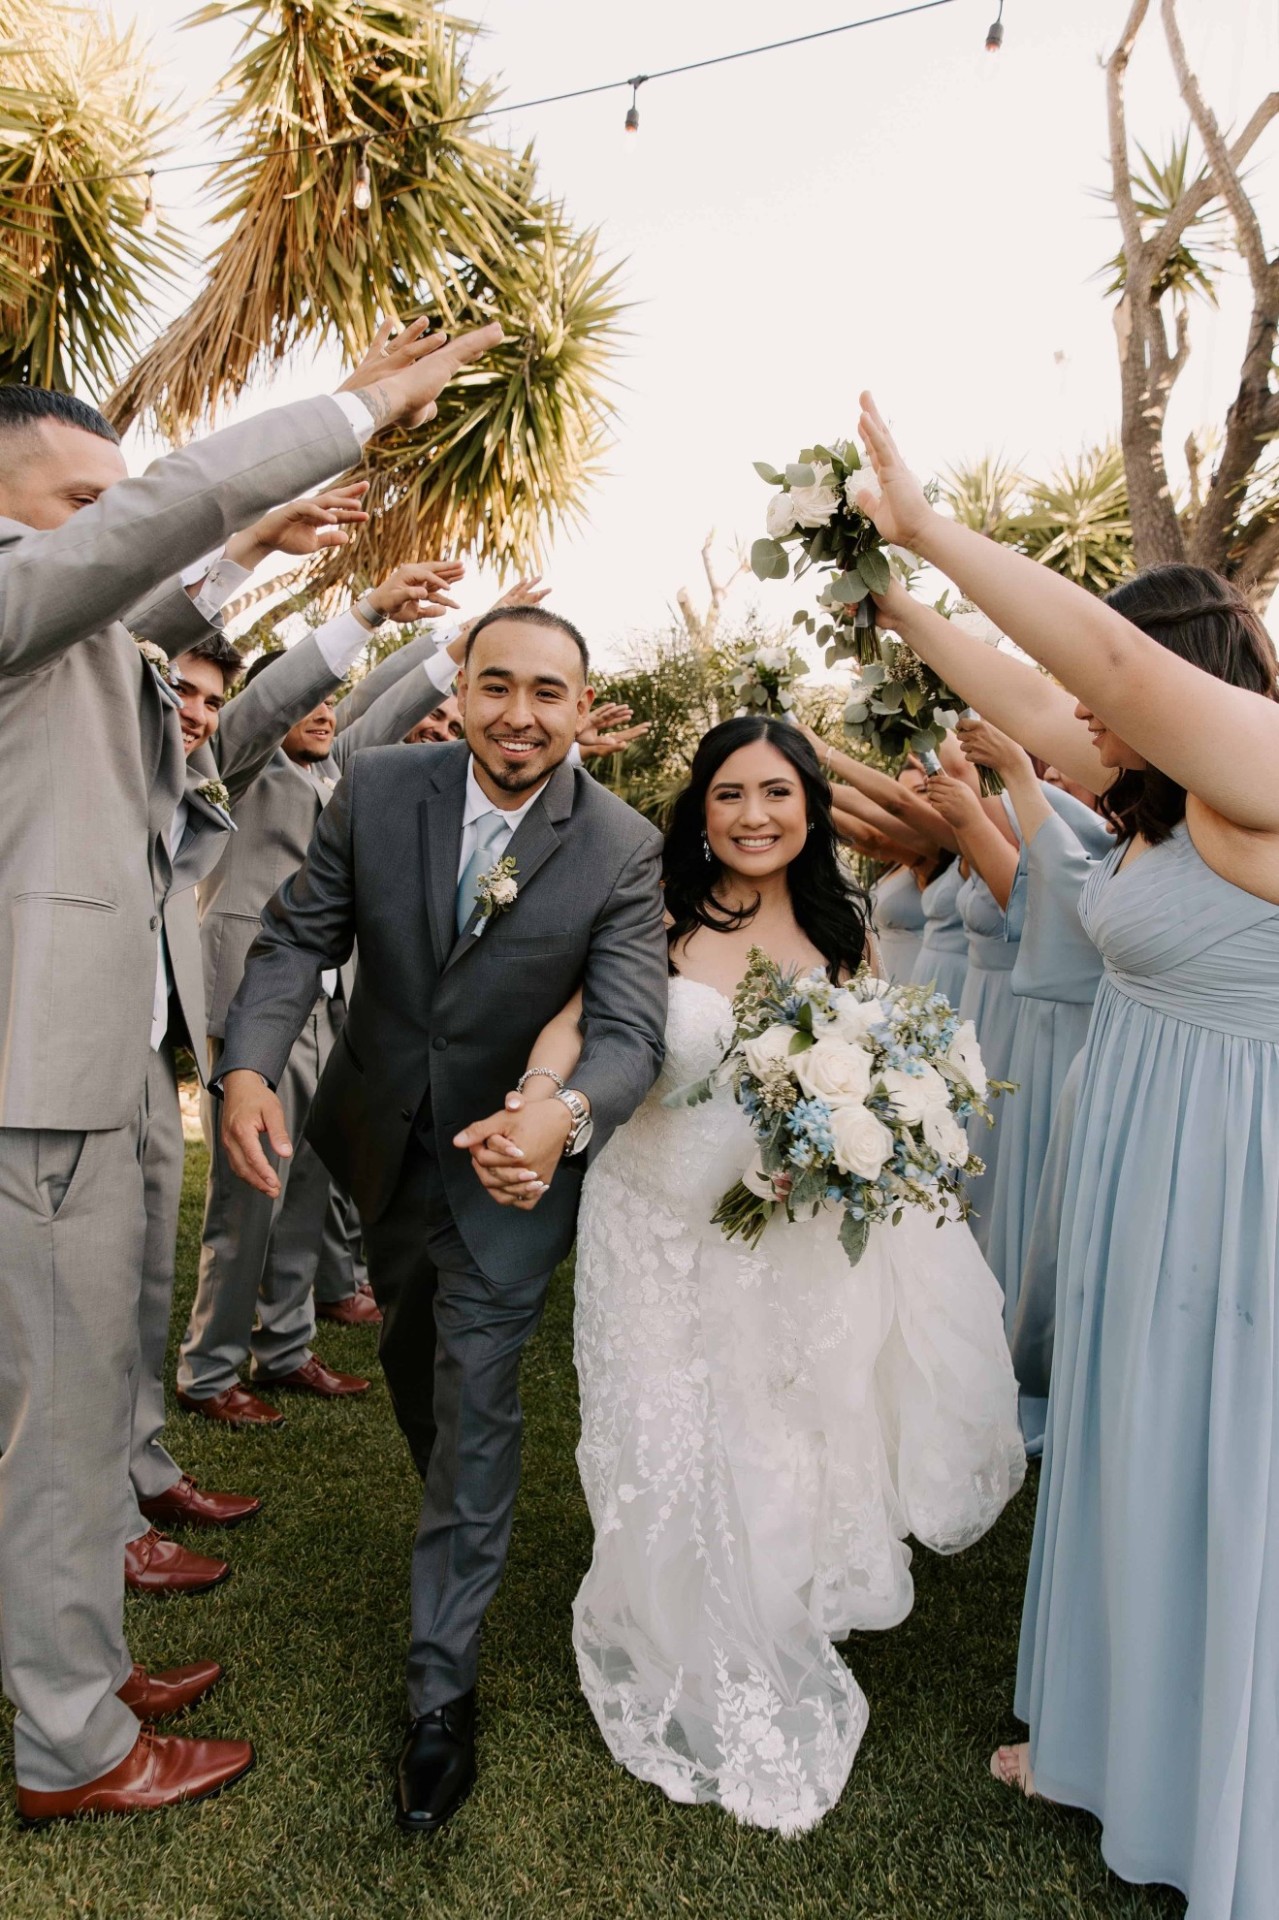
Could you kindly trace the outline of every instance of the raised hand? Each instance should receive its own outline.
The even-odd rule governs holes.
[[[241,1180],[272,1198],[279,1197],[280,1182],[260,1144],[264,1133],[277,1157],[288,1159],[293,1153],[280,1100],[259,1074],[248,1070],[229,1071],[223,1082],[221,1138],[233,1171]]]
[[[358,391],[372,412],[376,429],[395,424],[413,429],[436,415],[438,397],[450,381],[463,369],[503,342],[504,335],[497,321],[450,338],[445,333],[429,333],[429,320],[420,317],[396,334],[389,320],[382,324],[365,356],[338,391]]]
[[[297,556],[309,555],[348,542],[347,527],[365,524],[370,516],[361,507],[369,482],[357,481],[289,502],[269,512],[251,526],[229,538],[225,550],[227,558],[251,570],[276,551]]]
[[[651,730],[651,721],[628,726],[634,712],[627,704],[604,702],[588,710],[579,724],[576,737],[579,752],[583,759],[610,756],[621,752]]]
[[[985,720],[975,717],[961,719],[956,728],[956,737],[967,759],[974,764],[995,769],[1007,780],[1030,766],[1029,756],[1017,742]]]
[[[456,610],[457,602],[449,597],[446,590],[464,574],[464,564],[457,561],[429,561],[418,563],[408,563],[398,568],[365,597],[392,621],[408,623],[438,616],[448,610]]]
[[[979,795],[963,781],[943,772],[929,777],[927,784],[927,799],[956,831],[961,833],[981,824],[985,817]]]
[[[918,479],[907,466],[869,391],[860,396],[862,410],[857,430],[868,455],[876,484],[859,489],[856,495],[857,506],[872,520],[885,541],[916,551],[934,513]]]
[[[550,595],[551,587],[541,587],[541,575],[523,577],[495,601],[488,612],[495,612],[503,607],[530,606],[540,605]]]

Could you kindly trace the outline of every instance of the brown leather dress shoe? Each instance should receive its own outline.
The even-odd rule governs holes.
[[[140,1512],[148,1519],[163,1526],[186,1525],[201,1527],[228,1527],[236,1525],[259,1512],[262,1506],[261,1498],[212,1492],[200,1488],[190,1476],[184,1475],[179,1481],[156,1497],[139,1501]]]
[[[117,1697],[142,1721],[150,1722],[174,1715],[201,1700],[222,1676],[223,1668],[215,1661],[200,1661],[178,1669],[151,1674],[136,1664]]]
[[[372,1383],[367,1379],[329,1369],[316,1355],[312,1355],[302,1366],[283,1376],[258,1377],[254,1383],[268,1390],[286,1390],[307,1392],[323,1398],[334,1398],[363,1394]]]
[[[34,1826],[49,1820],[95,1814],[123,1814],[206,1798],[246,1773],[254,1763],[254,1750],[248,1742],[174,1738],[157,1735],[148,1728],[143,1729],[133,1750],[114,1768],[94,1781],[69,1790],[50,1792],[18,1787],[18,1813],[23,1825]]]
[[[370,1291],[358,1289],[354,1294],[340,1301],[317,1303],[316,1310],[317,1318],[348,1327],[382,1325],[382,1315]]]
[[[202,1399],[188,1395],[179,1388],[176,1395],[179,1406],[186,1411],[235,1428],[260,1426],[277,1427],[284,1424],[284,1416],[239,1383],[217,1394]]]
[[[227,1562],[192,1552],[151,1527],[147,1533],[128,1543],[125,1550],[125,1586],[131,1591],[149,1593],[194,1593],[207,1590],[222,1583],[230,1576],[231,1568]]]

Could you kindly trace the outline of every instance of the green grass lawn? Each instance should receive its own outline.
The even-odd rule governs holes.
[[[191,1734],[250,1736],[259,1750],[256,1771],[217,1799],[164,1815],[56,1826],[27,1835],[0,1817],[0,1915],[5,1920],[349,1920],[524,1920],[698,1915],[701,1920],[1018,1920],[1022,1916],[1174,1917],[1184,1908],[1168,1891],[1131,1889],[1105,1872],[1091,1818],[1020,1801],[988,1779],[988,1752],[1015,1731],[1010,1709],[1021,1594],[1033,1515],[1033,1478],[988,1540],[954,1561],[917,1555],[918,1597],[910,1620],[886,1636],[855,1636],[845,1651],[871,1703],[871,1725],[844,1799],[816,1833],[791,1842],[741,1828],[715,1809],[677,1807],[612,1764],[578,1690],[569,1637],[571,1600],[590,1553],[590,1529],[572,1458],[577,1427],[569,1277],[560,1275],[524,1370],[527,1433],[524,1482],[507,1576],[489,1619],[481,1668],[480,1785],[446,1834],[431,1844],[400,1837],[391,1824],[390,1772],[403,1735],[403,1660],[416,1484],[380,1378],[361,1402],[332,1405],[290,1399],[282,1432],[231,1435],[174,1412],[167,1437],[176,1456],[209,1487],[264,1493],[266,1512],[242,1530],[202,1541],[234,1561],[234,1578],[215,1593],[186,1600],[130,1600],[126,1621],[134,1656],[153,1667],[214,1655],[228,1677],[180,1727]],[[203,1150],[190,1149],[174,1334],[182,1328],[193,1287],[204,1171]],[[339,1367],[376,1372],[373,1335],[323,1326],[319,1349]],[[8,1724],[4,1726],[3,1786],[10,1796]]]

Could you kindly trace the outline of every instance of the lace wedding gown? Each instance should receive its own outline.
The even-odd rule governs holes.
[[[753,1143],[730,1092],[696,1108],[666,1109],[662,1095],[705,1074],[721,1060],[734,1031],[730,1003],[703,982],[672,980],[666,1068],[647,1102],[602,1151],[586,1177],[579,1224],[575,1353],[583,1408],[578,1460],[596,1534],[592,1564],[574,1605],[574,1641],[583,1687],[613,1757],[678,1802],[718,1802],[744,1822],[795,1834],[816,1824],[840,1796],[868,1720],[867,1700],[831,1642],[853,1630],[897,1625],[913,1605],[908,1533],[940,1552],[960,1551],[988,1530],[1023,1478],[1024,1460],[999,1290],[967,1227],[908,1211],[900,1227],[877,1227],[856,1270],[837,1243],[837,1215],[790,1225],[774,1220],[754,1251],[709,1224],[717,1201],[749,1162]]]

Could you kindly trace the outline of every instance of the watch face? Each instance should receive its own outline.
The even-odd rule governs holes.
[[[585,1150],[593,1136],[593,1121],[592,1117],[586,1117],[575,1130],[571,1145],[568,1150],[570,1156],[575,1156]]]

